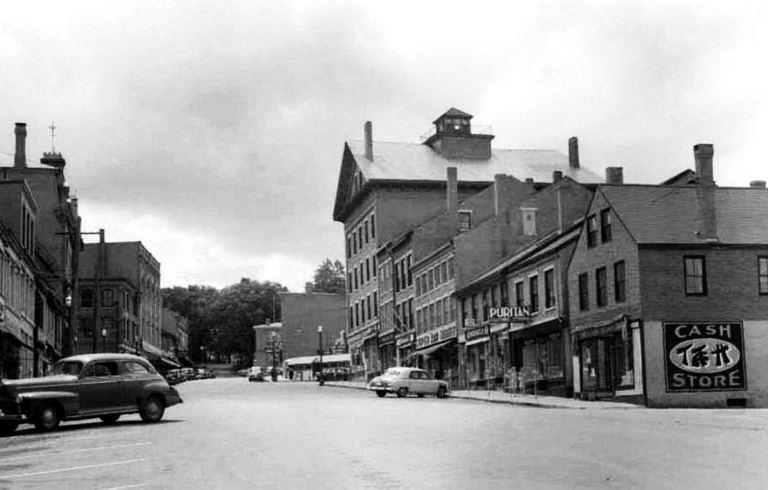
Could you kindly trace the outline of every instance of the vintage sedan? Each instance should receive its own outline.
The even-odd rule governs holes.
[[[389,393],[394,393],[399,397],[405,397],[410,394],[415,394],[420,397],[427,395],[434,395],[441,399],[448,395],[449,389],[448,383],[442,380],[433,379],[425,370],[415,368],[399,367],[394,367],[389,369],[380,376],[373,379],[369,384],[368,389],[375,392],[379,397],[383,398]]]
[[[153,367],[145,358],[127,354],[86,354],[63,359],[54,364],[51,376],[16,380],[0,380],[0,436],[13,433],[20,423],[32,423],[39,431],[50,431],[56,429],[61,421],[99,418],[106,423],[115,423],[121,415],[138,413],[144,422],[153,423],[161,420],[166,408],[183,402],[180,395]]]

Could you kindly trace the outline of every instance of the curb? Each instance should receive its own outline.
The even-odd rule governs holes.
[[[625,405],[609,405],[605,402],[594,402],[595,406],[574,405],[554,403],[549,403],[545,401],[530,400],[524,399],[496,399],[479,396],[456,395],[449,392],[448,398],[493,403],[521,406],[557,409],[585,410],[589,409],[606,410],[624,410],[641,409],[646,407],[635,405],[627,404]],[[365,386],[344,385],[340,384],[326,383],[326,386],[350,389],[367,390]]]

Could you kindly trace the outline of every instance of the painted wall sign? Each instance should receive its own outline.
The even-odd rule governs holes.
[[[667,392],[729,391],[747,389],[746,378],[746,365],[744,357],[743,325],[740,321],[727,323],[664,323],[665,359]]]
[[[394,332],[390,332],[379,336],[379,345],[385,345],[391,343],[393,343],[395,339],[395,335]]]

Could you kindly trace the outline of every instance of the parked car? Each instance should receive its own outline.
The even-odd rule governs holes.
[[[433,395],[439,398],[443,398],[447,396],[449,392],[449,386],[445,381],[432,378],[426,371],[416,368],[394,367],[389,369],[380,376],[373,378],[369,384],[368,389],[375,392],[378,396],[383,398],[389,393],[394,393],[399,397],[404,397],[410,394],[415,394],[420,397],[427,395]]]
[[[70,357],[58,361],[53,367],[52,374],[46,377],[0,381],[0,435],[10,435],[22,423],[33,424],[39,431],[50,431],[56,429],[61,421],[99,418],[106,423],[115,423],[122,415],[138,413],[144,422],[152,423],[160,421],[164,415],[165,409],[182,402],[180,395],[153,367],[145,358],[127,354],[90,354]]]
[[[259,368],[251,368],[248,372],[248,381],[251,382],[261,382],[265,381],[263,374]]]

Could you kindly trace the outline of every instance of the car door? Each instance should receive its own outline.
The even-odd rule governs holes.
[[[423,372],[417,371],[412,371],[409,377],[408,384],[409,392],[418,394],[423,393],[423,389],[424,389],[422,380],[421,376]]]
[[[112,411],[123,407],[125,400],[122,378],[116,361],[98,360],[88,364],[81,373],[78,384],[81,412],[86,415]]]
[[[421,382],[423,386],[423,393],[427,394],[432,395],[436,394],[440,383],[439,381],[431,377],[426,371],[422,373],[422,378]]]
[[[139,361],[130,360],[119,363],[123,376],[125,396],[125,406],[135,408],[142,402],[145,394],[144,389],[146,384],[157,379],[157,375],[151,372],[146,364]]]

